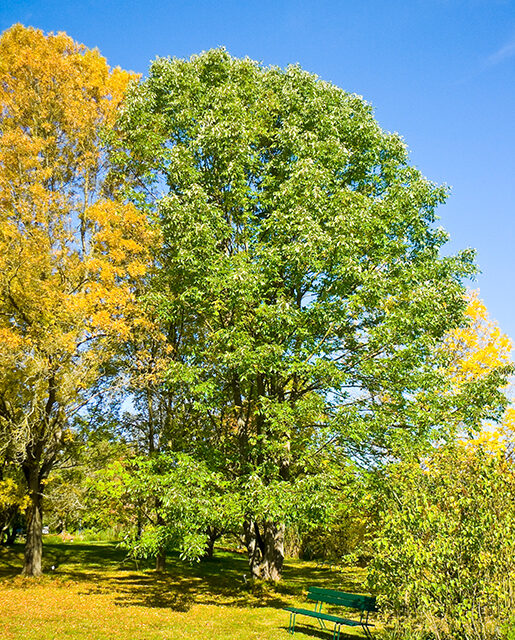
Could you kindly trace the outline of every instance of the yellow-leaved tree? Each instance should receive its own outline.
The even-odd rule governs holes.
[[[502,386],[499,381],[513,370],[511,351],[512,342],[508,335],[503,332],[495,321],[491,319],[484,303],[479,297],[479,291],[469,291],[466,312],[469,324],[454,330],[448,334],[444,347],[450,350],[452,357],[449,367],[450,378],[455,390],[463,390],[468,383],[474,382],[481,389],[481,382],[486,387],[490,384]],[[506,386],[505,393],[507,406],[501,420],[495,423],[484,422],[483,429],[472,437],[471,444],[482,444],[491,449],[506,449],[512,436],[515,419],[515,410],[509,403],[509,390]]]
[[[510,365],[512,343],[510,339],[489,316],[488,311],[483,301],[479,297],[479,291],[469,291],[465,315],[469,321],[468,326],[464,326],[450,332],[446,341],[446,345],[454,355],[449,369],[455,384],[462,385],[468,381],[484,378],[496,368]]]
[[[0,38],[0,455],[20,465],[27,483],[28,501],[24,575],[37,576],[42,572],[42,498],[44,483],[72,435],[71,422],[90,400],[118,344],[126,339],[138,319],[136,294],[147,268],[151,232],[145,218],[131,205],[114,199],[103,186],[109,166],[101,133],[112,127],[131,74],[117,68],[112,70],[98,51],[85,48],[63,33],[47,35],[36,29],[15,25]]]

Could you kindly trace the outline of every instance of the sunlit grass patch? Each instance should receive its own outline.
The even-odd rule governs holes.
[[[212,560],[192,565],[185,564],[176,557],[169,558],[167,571],[161,574],[155,573],[148,564],[126,560],[124,552],[115,545],[103,543],[61,542],[51,540],[45,542],[44,563],[47,574],[40,580],[26,579],[19,576],[22,563],[23,548],[0,549],[0,639],[5,640],[137,640],[191,639],[195,638],[276,640],[287,636],[288,614],[281,609],[286,606],[305,603],[304,596],[307,587],[312,584],[349,591],[363,591],[364,570],[350,567],[342,572],[316,567],[314,563],[294,560],[286,563],[284,581],[275,587],[268,585],[250,585],[243,576],[249,574],[245,555],[220,550]],[[309,622],[300,621],[294,638],[332,638],[332,633],[321,630]]]

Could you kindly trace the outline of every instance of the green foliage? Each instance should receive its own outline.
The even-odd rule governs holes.
[[[508,640],[515,640],[515,619],[513,616],[508,623],[507,623],[505,628],[506,638]]]
[[[371,552],[369,545],[365,545],[364,541],[369,539],[371,518],[368,513],[358,506],[341,505],[335,509],[330,520],[324,524],[315,526],[302,537],[302,543],[300,547],[300,556],[306,559],[314,559],[326,561],[340,566],[354,564],[365,565],[370,558]]]
[[[233,59],[223,50],[213,50],[187,61],[159,58],[152,64],[148,80],[132,88],[119,125],[122,142],[114,155],[126,177],[127,193],[151,212],[162,228],[163,244],[150,298],[167,324],[175,352],[168,369],[168,384],[189,403],[189,428],[199,432],[199,441],[214,446],[245,476],[257,473],[267,481],[284,478],[284,465],[298,473],[314,440],[339,432],[347,449],[363,457],[405,451],[461,420],[474,427],[483,415],[496,413],[503,401],[489,388],[477,407],[470,384],[466,403],[460,402],[443,368],[446,355],[434,349],[447,331],[463,322],[464,301],[461,279],[474,273],[471,252],[444,258],[438,254],[448,235],[434,225],[436,207],[447,195],[408,164],[405,146],[398,136],[382,132],[365,101],[297,68],[265,68],[252,61]]]
[[[480,382],[470,380],[458,388],[448,370],[452,355],[440,346],[446,333],[464,323],[464,279],[476,272],[471,251],[445,257],[439,254],[448,234],[434,225],[437,206],[446,199],[446,189],[429,182],[411,165],[401,137],[382,131],[366,102],[294,66],[283,70],[233,58],[221,48],[185,60],[159,58],[153,62],[147,80],[131,88],[118,127],[119,139],[113,150],[117,181],[123,181],[127,196],[152,217],[162,234],[151,285],[144,300],[155,309],[170,346],[166,377],[171,449],[183,450],[235,484],[243,497],[246,522],[283,522],[304,518],[306,496],[326,514],[334,492],[310,490],[311,484],[330,487],[326,472],[333,448],[341,461],[351,457],[368,466],[396,457],[413,456],[435,439],[450,437],[459,424],[475,429],[485,417],[498,415],[505,399],[499,389],[507,371]],[[308,485],[300,501],[291,500],[304,481]]]
[[[53,532],[70,531],[97,527],[101,520],[98,511],[99,506],[97,497],[91,490],[95,474],[126,453],[124,444],[111,439],[105,426],[98,424],[96,433],[91,433],[92,425],[89,421],[87,428],[81,426],[77,420],[75,426],[71,433],[62,459],[45,485],[44,498],[44,522]]]
[[[246,513],[250,511],[259,519],[280,519],[290,523],[303,523],[302,531],[308,530],[311,523],[330,519],[332,503],[328,498],[321,500],[321,496],[330,494],[331,487],[323,483],[327,476],[301,478],[284,486],[277,483],[264,484],[259,476],[250,476],[243,485],[238,479],[228,480],[221,474],[210,469],[207,464],[183,453],[163,453],[150,457],[143,456],[130,458],[112,463],[96,474],[90,485],[93,489],[98,524],[107,528],[119,524],[126,529],[125,544],[134,557],[154,557],[163,549],[179,549],[181,558],[195,562],[205,555],[209,528],[221,532],[239,532]]]
[[[106,525],[121,522],[128,528],[124,543],[133,556],[143,558],[154,557],[162,551],[178,548],[182,558],[191,561],[198,561],[205,554],[209,527],[214,527],[221,531],[237,528],[242,518],[238,495],[231,492],[230,487],[225,479],[212,471],[203,463],[195,460],[185,454],[158,454],[151,457],[137,457],[114,463],[97,476],[95,488],[103,503],[104,521]]]
[[[28,502],[25,485],[20,472],[15,465],[9,464],[4,461],[0,463],[0,545],[6,543],[13,543],[15,538],[15,533],[20,524],[21,518],[27,506]]]
[[[294,530],[297,535],[297,553],[301,558],[322,560],[338,565],[364,563],[370,557],[371,551],[369,544],[370,530],[374,522],[370,493],[366,479],[368,476],[351,464],[333,466],[333,476],[326,486],[312,493],[312,500],[321,500],[321,504],[326,506],[326,512],[310,519],[299,520],[304,526],[297,525]],[[329,478],[327,471],[325,477]],[[320,498],[325,495],[325,500]]]
[[[417,622],[436,637],[475,638],[497,637],[512,611],[515,574],[515,476],[513,467],[501,456],[488,454],[479,446],[457,446],[438,450],[421,465],[406,463],[393,465],[377,479],[381,509],[377,525],[374,558],[369,576],[372,587],[383,597],[383,607],[406,619]]]

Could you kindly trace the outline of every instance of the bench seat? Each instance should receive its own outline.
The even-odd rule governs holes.
[[[285,610],[296,614],[300,614],[330,622],[341,624],[348,626],[361,626],[361,623],[359,621],[346,619],[341,617],[312,610],[296,608],[292,607],[286,607]]]
[[[361,627],[368,640],[371,640],[371,633],[369,627],[373,626],[369,621],[369,613],[376,610],[376,602],[375,597],[348,593],[311,586],[308,590],[307,599],[315,602],[315,609],[309,609],[290,607],[284,609],[290,613],[288,632],[294,634],[297,614],[317,619],[322,629],[327,629],[325,622],[333,624],[333,640],[339,640],[342,625],[353,627]],[[327,604],[356,610],[360,612],[360,620],[353,620],[337,615],[322,612],[322,604]]]

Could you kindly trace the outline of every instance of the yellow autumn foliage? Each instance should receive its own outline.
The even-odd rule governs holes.
[[[496,368],[512,364],[511,356],[512,340],[502,332],[497,323],[490,318],[484,302],[480,299],[478,290],[469,292],[466,314],[469,320],[469,325],[455,330],[448,335],[446,345],[453,355],[450,370],[454,384],[459,387],[472,380],[476,380],[486,376]],[[496,424],[486,423],[477,435],[466,440],[466,446],[473,449],[479,446],[493,455],[504,455],[513,443],[515,431],[515,407],[508,406],[500,423]]]
[[[22,512],[27,508],[28,498],[23,492],[18,484],[11,478],[0,480],[0,512],[15,508],[21,512]]]
[[[490,318],[484,302],[480,299],[478,291],[471,291],[469,294],[466,315],[469,320],[469,325],[454,330],[448,334],[446,341],[446,347],[453,355],[450,370],[454,383],[459,386],[470,380],[480,378],[488,374],[497,367],[510,364],[512,343],[509,337],[501,331],[497,324]]]
[[[29,487],[28,537],[34,545],[39,532],[32,530],[33,514],[40,508],[38,491],[70,437],[70,421],[88,399],[87,392],[98,382],[115,350],[128,336],[140,312],[135,298],[148,267],[154,235],[145,216],[131,204],[115,200],[104,184],[110,166],[104,136],[114,128],[120,103],[133,74],[110,67],[97,50],[89,50],[63,33],[45,35],[41,30],[15,25],[0,37],[0,453],[22,467]],[[38,567],[24,568],[31,575],[37,575]]]
[[[27,375],[27,358],[31,359],[44,378],[48,380],[48,370],[62,367],[66,361],[79,371],[78,360],[86,365],[82,375],[91,370],[95,359],[83,344],[91,345],[95,340],[124,339],[129,331],[130,317],[134,312],[135,281],[146,273],[151,234],[146,220],[132,205],[113,201],[103,196],[101,186],[105,171],[105,152],[100,141],[103,130],[113,125],[131,74],[119,69],[110,69],[105,60],[96,50],[91,51],[62,33],[46,35],[38,30],[16,25],[4,34],[0,42],[0,102],[1,106],[0,173],[0,336],[0,390],[6,390],[14,382],[8,376],[21,367]]]

